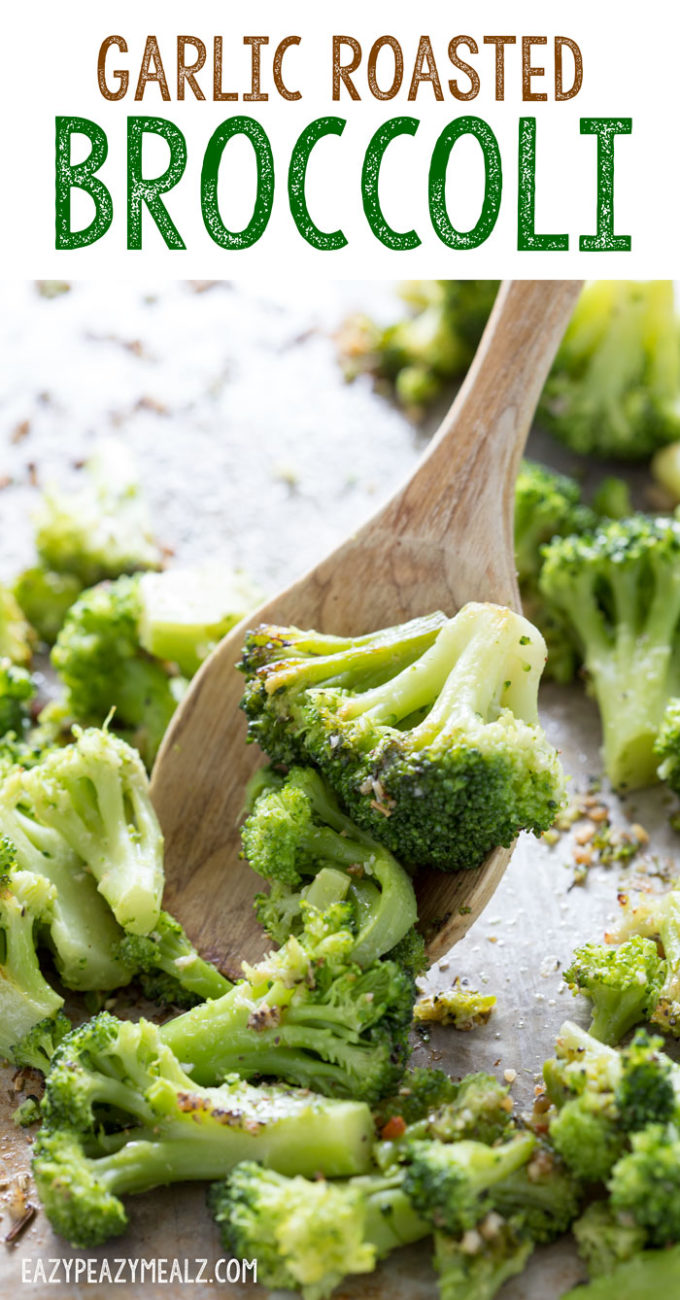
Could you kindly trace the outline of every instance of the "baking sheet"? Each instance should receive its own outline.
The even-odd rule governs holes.
[[[0,481],[13,480],[0,491],[0,580],[31,559],[29,513],[39,484],[54,475],[66,481],[97,435],[113,432],[131,442],[139,458],[158,533],[180,560],[217,554],[248,569],[270,592],[293,579],[376,509],[414,464],[425,438],[363,380],[346,387],[336,367],[330,335],[345,311],[355,306],[385,314],[393,307],[392,290],[383,284],[236,285],[166,282],[155,286],[78,284],[60,297],[42,298],[32,283],[1,285],[0,339],[5,363],[0,381]],[[437,1027],[414,1049],[414,1064],[440,1064],[456,1075],[477,1069],[518,1072],[512,1091],[519,1109],[530,1107],[540,1069],[564,1017],[586,1018],[563,984],[561,972],[577,942],[599,938],[616,908],[616,891],[641,865],[591,870],[586,886],[572,889],[573,865],[569,836],[552,848],[528,836],[521,839],[503,882],[482,917],[427,981],[442,988],[457,974],[497,995],[498,1007],[487,1026],[468,1035]],[[204,1187],[183,1185],[128,1199],[131,1227],[125,1236],[87,1257],[188,1260],[206,1257],[206,1277],[211,1277],[221,1250],[204,1206]],[[540,700],[548,736],[561,750],[576,793],[599,768],[597,710],[580,689],[545,686]],[[14,1245],[0,1250],[0,1296],[44,1297],[48,1287],[35,1274],[36,1261],[83,1258],[54,1236],[40,1212]],[[425,1246],[398,1252],[377,1273],[342,1286],[338,1295],[400,1300],[437,1295]],[[525,1273],[504,1286],[501,1300],[553,1300],[584,1275],[568,1240],[537,1252]],[[0,1237],[11,1227],[7,1201],[13,1185],[27,1173],[30,1151],[26,1133],[13,1127],[10,1114],[18,1100],[10,1070],[0,1073]],[[667,824],[672,801],[664,790],[653,790],[614,810],[614,819],[640,821],[651,835],[643,866],[669,873],[679,841]],[[49,1285],[49,1294],[79,1297],[142,1295],[170,1300],[187,1286],[155,1284],[148,1274],[145,1283]],[[228,1292],[236,1298],[261,1295],[261,1288],[207,1283],[190,1286],[197,1300]],[[568,469],[569,457],[539,436],[532,441],[532,452]]]

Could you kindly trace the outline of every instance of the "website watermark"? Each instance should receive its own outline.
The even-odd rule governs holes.
[[[25,1284],[55,1285],[72,1284],[113,1284],[146,1283],[155,1285],[174,1284],[190,1285],[213,1284],[233,1285],[246,1282],[257,1283],[257,1260],[241,1260],[234,1258],[218,1258],[212,1261],[205,1258],[146,1257],[105,1259],[79,1256],[70,1258],[58,1257],[43,1259],[23,1258],[21,1262],[21,1281]]]

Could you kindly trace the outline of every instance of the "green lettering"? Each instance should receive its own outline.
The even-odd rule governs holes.
[[[432,223],[436,233],[442,242],[452,249],[466,250],[478,247],[489,237],[497,221],[502,197],[502,169],[499,145],[493,132],[486,122],[475,116],[462,116],[450,122],[440,134],[433,151],[429,174],[429,206]],[[478,222],[468,231],[458,231],[451,222],[446,205],[446,179],[449,160],[453,146],[463,135],[471,135],[478,141],[482,150],[485,170],[485,186],[482,206]]]
[[[345,247],[348,241],[343,232],[339,229],[333,232],[322,232],[314,222],[309,212],[306,197],[306,174],[311,151],[318,140],[327,135],[342,136],[346,123],[346,119],[330,116],[316,119],[300,135],[293,149],[288,178],[289,204],[296,227],[304,239],[314,248],[325,251],[331,251]]]
[[[519,125],[518,198],[518,250],[523,251],[564,251],[569,249],[569,234],[538,234],[535,229],[535,206],[536,194],[535,187],[536,165],[536,119],[532,117],[520,118]]]
[[[183,134],[175,124],[163,118],[139,116],[128,118],[128,190],[127,247],[131,250],[142,250],[142,211],[145,203],[168,249],[183,250],[185,245],[160,196],[166,193],[180,181],[185,171],[187,156],[186,142]],[[170,161],[163,175],[151,180],[142,176],[142,155],[144,134],[155,134],[165,140],[170,150]]]
[[[96,174],[106,160],[108,149],[107,137],[101,127],[89,119],[71,116],[56,118],[55,212],[56,222],[56,250],[75,250],[95,243],[109,230],[113,218],[113,205],[110,192]],[[89,225],[80,231],[73,231],[71,223],[71,195],[74,188],[80,189],[89,194],[95,204],[95,213]],[[85,135],[91,143],[90,153],[82,163],[71,164],[71,138],[76,134]]]
[[[362,171],[362,195],[364,211],[372,231],[384,246],[394,250],[404,251],[418,247],[421,241],[416,231],[398,232],[391,227],[384,216],[379,195],[380,172],[385,151],[392,140],[399,135],[407,135],[414,136],[419,126],[419,120],[409,116],[391,118],[376,131],[369,143],[365,156]]]
[[[227,119],[215,130],[208,144],[204,158],[201,176],[201,205],[204,223],[211,238],[223,249],[247,249],[257,242],[266,228],[272,212],[275,184],[274,161],[270,142],[266,133],[260,124],[251,117],[238,115]],[[223,223],[219,208],[217,192],[219,169],[223,152],[228,141],[240,133],[250,140],[254,149],[257,167],[257,189],[252,217],[244,229],[237,232],[230,231]]]
[[[580,124],[581,135],[597,135],[597,196],[596,219],[597,234],[593,236],[581,236],[579,240],[580,251],[631,251],[631,235],[614,235],[614,145],[616,135],[630,135],[632,131],[632,118],[582,118]]]

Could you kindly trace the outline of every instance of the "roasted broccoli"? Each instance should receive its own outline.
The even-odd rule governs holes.
[[[505,1282],[523,1271],[533,1251],[534,1244],[520,1222],[507,1221],[493,1210],[473,1229],[456,1238],[440,1232],[435,1233],[435,1253],[433,1263],[438,1276],[439,1300],[492,1300]]]
[[[680,437],[680,347],[672,281],[598,281],[587,285],[581,294],[543,392],[539,408],[539,421],[576,452],[588,455],[632,460],[648,458],[657,448]]]
[[[222,637],[263,600],[263,594],[246,574],[231,571],[217,562],[201,566],[172,568],[162,573],[148,573],[141,576],[139,583],[140,612],[139,637],[142,647],[157,658],[177,664],[182,674],[191,678]]]
[[[589,1032],[604,1043],[617,1045],[634,1025],[651,1017],[657,1004],[666,973],[666,964],[658,953],[657,945],[650,939],[635,935],[616,949],[605,945],[587,944],[575,951],[570,967],[564,973],[564,979],[574,992],[584,994],[592,1003],[593,1017]]]
[[[6,587],[0,584],[0,660],[8,659],[12,663],[24,667],[29,664],[32,657],[34,636],[33,631],[23,614],[12,592]]]
[[[535,1139],[530,1132],[514,1135],[502,1145],[490,1146],[484,1143],[465,1139],[449,1143],[432,1140],[413,1141],[409,1145],[403,1188],[415,1208],[433,1227],[454,1234],[473,1228],[492,1209],[494,1188],[529,1161],[535,1148]]]
[[[258,1281],[268,1287],[300,1291],[305,1300],[324,1300],[347,1275],[373,1272],[378,1261],[395,1248],[429,1235],[432,1229],[413,1209],[403,1190],[404,1173],[400,1170],[386,1176],[375,1174],[338,1181],[282,1176],[249,1161],[238,1165],[224,1181],[213,1185],[209,1192],[209,1207],[219,1229],[223,1247],[237,1258],[258,1259]]]
[[[414,1008],[414,1020],[418,1023],[430,1023],[435,1022],[454,1027],[463,1031],[468,1031],[487,1023],[496,1005],[497,998],[493,995],[485,995],[462,984],[460,977],[456,977],[451,987],[434,994],[419,996]]]
[[[441,1071],[415,1070],[406,1075],[400,1093],[380,1105],[377,1116],[381,1139],[375,1150],[376,1161],[383,1170],[408,1159],[412,1143],[427,1139],[447,1143],[467,1139],[491,1145],[505,1138],[514,1131],[513,1106],[508,1087],[498,1082],[493,1075],[483,1072],[469,1074],[456,1083]]]
[[[680,521],[636,515],[627,520],[604,524],[590,534],[554,540],[545,548],[539,589],[568,618],[581,646],[583,658],[602,718],[605,769],[614,787],[627,790],[654,782],[659,759],[653,749],[669,698],[680,693],[680,657],[677,652],[680,617]]]
[[[663,1295],[674,1296],[680,1275],[680,1245],[664,1250],[651,1250],[642,1252],[631,1259],[618,1265],[610,1274],[598,1277],[589,1284],[569,1291],[561,1300],[613,1300],[648,1300],[652,1297]]]
[[[134,970],[146,997],[161,1003],[192,1007],[197,1001],[220,997],[230,989],[231,985],[215,966],[201,958],[178,921],[162,910],[153,929],[148,935],[127,934],[121,943],[120,952],[122,959]]]
[[[623,1154],[614,1167],[608,1185],[611,1206],[614,1211],[625,1215],[647,1233],[647,1244],[661,1246],[680,1241],[680,1131],[673,1125],[652,1124],[631,1135],[631,1151]]]
[[[25,736],[31,723],[30,706],[36,694],[36,686],[29,672],[24,668],[16,666],[8,659],[0,659],[0,741],[11,732],[15,741],[21,741]]]
[[[347,1176],[364,1172],[369,1168],[372,1125],[369,1109],[361,1102],[328,1100],[304,1091],[277,1086],[255,1088],[232,1075],[215,1088],[201,1088],[189,1077],[150,1022],[121,1021],[104,1012],[65,1038],[55,1054],[42,1103],[43,1125],[34,1144],[33,1167],[37,1190],[53,1228],[75,1246],[94,1247],[126,1229],[127,1215],[119,1197],[176,1181],[220,1178],[241,1161],[254,1160],[288,1174]]]
[[[343,325],[339,338],[339,350],[346,377],[351,379],[364,372],[393,383],[398,401],[415,414],[420,414],[439,395],[446,383],[463,375],[469,366],[494,302],[498,286],[498,281],[472,281],[419,281],[407,283],[401,293],[413,309],[413,314],[384,327],[364,315],[350,317]]]
[[[164,665],[149,656],[140,646],[139,631],[142,605],[138,577],[123,576],[111,583],[102,584],[84,592],[69,610],[52,652],[52,663],[66,690],[65,708],[70,717],[80,724],[101,726],[114,709],[112,724],[124,730],[141,753],[146,766],[150,768],[183,689],[183,679],[171,677]]]
[[[612,1273],[618,1264],[632,1258],[642,1250],[646,1243],[646,1231],[634,1222],[629,1215],[619,1215],[613,1211],[608,1201],[597,1201],[590,1204],[579,1219],[573,1223],[572,1228],[580,1254],[587,1266],[589,1277],[593,1278]]]
[[[621,905],[617,924],[607,935],[608,941],[628,946],[632,936],[641,936],[651,940],[660,940],[665,955],[661,967],[663,978],[658,988],[656,979],[650,982],[650,1005],[646,1010],[651,1021],[673,1036],[680,1036],[680,890],[673,889],[664,894],[642,894],[634,900],[627,893],[620,896]]]
[[[519,1223],[535,1245],[551,1242],[568,1230],[579,1212],[582,1196],[580,1183],[548,1144],[544,1143],[536,1148],[530,1161],[496,1185],[490,1193],[494,1209],[506,1219]]]
[[[163,838],[150,798],[147,777],[137,751],[106,731],[94,728],[77,733],[75,743],[49,752],[39,764],[21,775],[21,798],[38,824],[58,833],[93,877],[119,924],[133,934],[148,935],[158,922],[163,886]]]
[[[660,728],[656,739],[655,752],[659,765],[657,771],[659,778],[667,783],[676,793],[680,793],[680,699],[674,697],[668,703],[664,712]]]
[[[353,960],[364,967],[389,952],[402,940],[417,920],[417,906],[411,879],[388,850],[354,825],[341,811],[333,794],[321,776],[311,768],[293,767],[284,778],[270,769],[257,775],[251,798],[251,811],[241,831],[245,855],[253,869],[278,888],[258,898],[258,918],[275,942],[284,944],[289,934],[302,931],[301,902],[305,900],[322,910],[333,903],[345,900],[352,905],[355,937]]]
[[[14,844],[4,836],[0,841],[0,1057],[9,1058],[15,1064],[45,1070],[57,1044],[70,1025],[61,1010],[64,1000],[48,983],[41,971],[37,951],[39,928],[51,918],[56,890],[44,876],[19,868]]]
[[[133,571],[160,568],[161,554],[153,539],[136,466],[127,448],[115,439],[103,439],[85,465],[86,481],[71,493],[50,487],[44,494],[35,515],[36,548],[43,568],[54,572],[72,574],[86,586]]]
[[[521,828],[539,832],[551,825],[563,798],[563,777],[556,753],[548,743],[537,720],[537,686],[545,659],[545,642],[523,617],[496,605],[469,604],[442,626],[438,615],[349,642],[291,628],[263,627],[248,636],[242,666],[248,680],[242,705],[249,718],[249,734],[277,761],[290,762],[303,757],[320,767],[354,819],[405,862],[452,869],[476,867],[493,847],[510,844]]]
[[[353,960],[354,938],[351,927],[351,907],[335,903],[325,914],[304,903],[305,928],[299,938],[292,935],[284,946],[253,967],[243,963],[244,978],[222,997],[198,1006],[163,1025],[161,1035],[195,1079],[204,1084],[214,1083],[233,1070],[245,1077],[272,1076],[331,1095],[352,1096],[373,1102],[395,1090],[409,1055],[408,1035],[416,990],[411,977],[392,962],[384,959],[363,970]]]
[[[381,1099],[376,1111],[376,1124],[379,1134],[385,1139],[402,1135],[408,1126],[426,1118],[445,1103],[455,1100],[461,1086],[442,1070],[416,1066],[405,1071],[397,1092],[392,1096]],[[383,1132],[388,1127],[389,1133]]]
[[[14,582],[13,593],[21,609],[41,640],[50,645],[55,641],[68,611],[82,591],[83,584],[75,574],[54,572],[39,565],[23,571]]]

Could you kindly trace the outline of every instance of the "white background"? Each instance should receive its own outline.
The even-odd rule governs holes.
[[[2,133],[3,191],[0,218],[0,275],[135,277],[143,272],[175,277],[268,277],[276,275],[377,278],[395,276],[672,276],[677,268],[678,74],[680,22],[676,0],[650,0],[644,5],[593,0],[454,3],[349,0],[333,5],[307,0],[264,0],[238,8],[215,2],[156,0],[95,4],[79,0],[57,6],[44,0],[34,5],[13,5],[3,19]],[[218,123],[235,112],[254,115],[272,140],[277,167],[274,214],[262,239],[250,251],[223,251],[207,235],[200,212],[199,179],[205,145]],[[489,121],[500,143],[504,167],[502,214],[489,240],[474,252],[448,251],[432,230],[427,205],[427,175],[432,145],[447,122],[464,112]],[[287,53],[287,81],[303,90],[303,100],[290,104],[277,97],[263,50],[263,88],[271,91],[268,104],[212,103],[210,57],[201,76],[207,102],[162,103],[157,87],[150,87],[141,105],[132,98],[146,33],[158,36],[171,89],[176,79],[175,38],[179,32],[201,37],[210,51],[214,34],[224,35],[225,81],[234,89],[249,90],[249,51],[242,45],[243,34],[269,34],[269,61],[278,40],[291,32],[303,36],[302,46]],[[54,249],[54,119],[57,114],[91,117],[108,132],[109,157],[100,175],[114,195],[114,222],[108,234],[92,248],[69,253]],[[148,213],[144,213],[142,253],[126,251],[126,119],[129,114],[162,115],[179,124],[187,139],[189,159],[184,179],[167,197],[167,206],[187,245],[186,252],[167,250]],[[548,35],[548,49],[534,51],[534,63],[544,62],[549,75],[534,87],[551,91],[552,36],[567,35],[578,41],[584,55],[584,89],[569,103],[522,104],[520,43],[506,52],[506,102],[494,102],[494,48],[481,45],[484,34]],[[401,41],[407,67],[400,96],[387,103],[372,101],[361,69],[362,102],[331,102],[331,34],[356,35],[366,54],[374,38],[388,31]],[[616,231],[632,235],[631,254],[579,254],[578,235],[595,233],[596,140],[578,133],[582,116],[633,116],[633,134],[616,142]],[[342,227],[350,244],[337,253],[311,250],[296,231],[287,204],[287,169],[292,145],[307,123],[327,112],[348,118],[343,137],[322,142],[309,169],[308,200],[320,228]],[[360,183],[363,153],[378,124],[401,113],[421,118],[418,135],[392,143],[383,169],[382,196],[386,216],[399,229],[417,228],[423,244],[411,252],[389,252],[372,235],[362,209]],[[423,86],[414,105],[407,102],[407,86],[420,33],[431,35],[444,87],[452,73],[446,53],[450,37],[466,32],[477,39],[481,51],[474,59],[483,87],[475,101],[436,103],[430,87]],[[517,121],[522,114],[538,118],[537,230],[570,233],[569,253],[517,252]],[[223,157],[220,190],[223,219],[232,229],[246,223],[251,212],[254,169],[249,144],[235,140]],[[481,170],[477,146],[464,141],[456,147],[449,171],[450,216],[461,229],[474,224],[479,210]],[[110,32],[126,36],[130,55],[111,55],[111,66],[130,67],[131,89],[123,102],[106,103],[97,88],[96,65],[100,42]],[[148,168],[165,169],[162,145],[157,158],[149,152]]]

